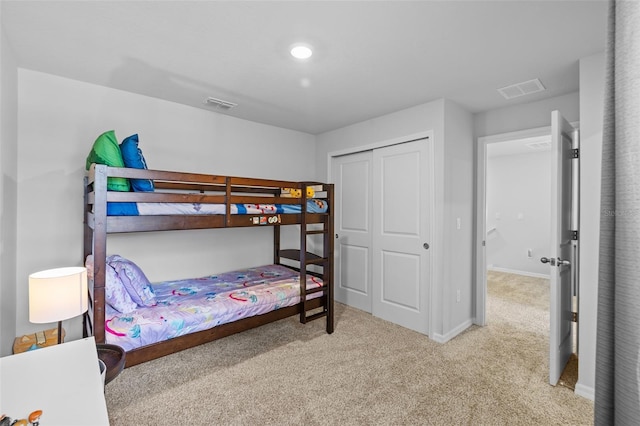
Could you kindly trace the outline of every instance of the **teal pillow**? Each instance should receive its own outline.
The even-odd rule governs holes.
[[[143,169],[147,169],[147,165],[141,150],[138,145],[139,141],[138,134],[134,134],[124,139],[120,145],[120,149],[125,166],[129,168]],[[152,180],[146,179],[131,179],[131,186],[133,191],[144,192],[154,192],[154,185]]]
[[[114,131],[110,130],[100,135],[96,140],[86,160],[87,171],[92,163],[103,164],[112,167],[124,167],[124,163],[120,149]],[[130,186],[127,178],[108,177],[107,189],[114,191],[130,191]]]

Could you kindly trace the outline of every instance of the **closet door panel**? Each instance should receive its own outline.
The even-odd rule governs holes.
[[[371,313],[371,258],[372,202],[371,198],[372,156],[371,151],[365,152],[336,157],[332,161],[332,172],[335,185],[335,209],[337,213],[334,217],[335,222],[336,238],[335,250],[336,256],[335,262],[336,274],[335,299],[340,302]]]
[[[420,273],[420,260],[419,256],[390,251],[382,251],[381,255],[382,261],[382,275],[381,279],[382,291],[382,303],[393,304],[401,308],[411,309],[418,312],[420,308],[419,303],[419,289],[415,283],[419,281]]]
[[[427,335],[428,333],[429,252],[425,247],[429,240],[430,231],[429,226],[429,187],[427,168],[430,166],[428,144],[430,140],[424,139],[373,150],[373,237],[372,241],[373,259],[372,314]]]

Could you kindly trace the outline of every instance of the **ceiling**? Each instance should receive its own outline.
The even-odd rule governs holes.
[[[449,98],[474,113],[578,91],[578,59],[605,50],[607,3],[603,0],[528,1],[516,0],[490,1],[165,1],[1,1],[2,28],[14,50],[20,67],[171,101],[266,124],[317,134],[441,98]],[[547,90],[506,101],[496,89],[538,77]],[[313,46],[313,56],[305,62],[290,57],[289,47],[299,41]],[[209,96],[239,104],[224,113],[203,102]]]

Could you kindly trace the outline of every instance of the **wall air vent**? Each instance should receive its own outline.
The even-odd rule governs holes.
[[[551,143],[547,141],[543,141],[545,142],[539,142],[527,143],[526,146],[531,149],[536,150],[543,150],[550,149]]]
[[[539,92],[546,90],[546,89],[542,84],[539,79],[535,79],[511,85],[498,89],[497,89],[500,94],[506,99],[510,99]]]
[[[211,106],[215,107],[216,109],[226,111],[238,105],[238,104],[232,102],[219,99],[211,97],[209,97],[205,99],[204,103]]]

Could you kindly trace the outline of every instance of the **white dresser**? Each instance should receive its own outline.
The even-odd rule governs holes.
[[[64,426],[83,425],[108,425],[109,423],[102,381],[99,370],[97,353],[94,337],[83,339],[0,358],[0,414],[5,414],[13,419],[26,418],[35,410],[42,410],[40,424],[48,426],[59,425]]]

